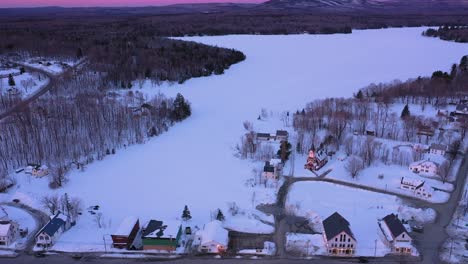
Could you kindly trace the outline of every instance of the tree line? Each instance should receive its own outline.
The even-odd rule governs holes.
[[[6,118],[0,124],[0,176],[7,177],[8,172],[24,167],[30,163],[47,165],[51,168],[50,179],[50,188],[56,188],[60,187],[67,182],[67,174],[72,168],[81,169],[92,161],[102,159],[107,155],[112,155],[119,149],[134,144],[144,143],[147,138],[157,136],[166,131],[175,123],[183,120],[191,115],[191,107],[189,102],[179,93],[176,98],[168,98],[162,94],[158,94],[151,99],[147,99],[140,93],[130,91],[123,93],[114,93],[103,89],[101,77],[89,72],[84,72],[76,76],[70,76],[56,82],[49,95],[44,96],[33,102],[24,110]]]
[[[459,26],[455,25],[447,26],[449,25],[445,25],[438,28],[439,29],[434,29],[430,28],[423,32],[424,37],[425,36],[432,37],[437,37],[443,40],[453,41],[463,43],[467,43],[468,41],[468,26]]]

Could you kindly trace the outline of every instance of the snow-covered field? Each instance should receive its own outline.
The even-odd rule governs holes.
[[[349,221],[351,229],[357,240],[356,255],[367,256],[374,256],[375,244],[377,239],[377,255],[382,256],[390,252],[389,250],[383,243],[379,236],[379,229],[377,220],[382,218],[391,213],[399,214],[399,218],[408,220],[414,217],[417,221],[426,222],[432,221],[435,217],[435,212],[431,209],[418,209],[409,207],[403,204],[401,200],[397,197],[373,192],[365,191],[334,184],[317,182],[302,182],[294,184],[288,196],[287,205],[289,210],[294,212],[298,215],[309,217],[319,215],[322,221],[336,211]]]
[[[439,69],[447,70],[467,52],[465,45],[421,36],[422,28],[355,31],[349,35],[229,36],[183,38],[189,40],[241,50],[247,57],[246,61],[231,67],[224,75],[193,79],[181,85],[164,84],[153,88],[148,81],[141,91],[150,94],[160,92],[173,96],[179,91],[192,102],[193,114],[189,119],[175,126],[168,132],[142,145],[131,146],[92,164],[83,172],[74,171],[64,189],[52,191],[48,189],[46,179],[17,182],[22,186],[1,197],[10,200],[17,190],[25,200],[29,197],[39,198],[41,194],[57,192],[82,197],[85,206],[98,205],[109,225],[106,229],[100,229],[88,218],[78,219],[77,225],[62,236],[63,243],[59,241],[58,246],[68,243],[73,236],[89,249],[103,243],[103,236],[114,231],[124,217],[131,215],[164,220],[180,217],[184,205],[189,205],[194,222],[202,224],[210,220],[212,211],[221,208],[229,219],[228,203],[235,201],[239,207],[252,211],[256,203],[252,197],[253,189],[245,185],[246,180],[251,177],[252,163],[235,157],[234,147],[243,133],[242,121],[256,119],[263,108],[275,111],[294,110],[317,98],[351,96],[356,90],[373,82],[386,82],[397,78],[404,79],[430,74]],[[329,209],[338,208],[339,201],[330,201]],[[317,198],[311,190],[304,198]],[[394,204],[393,198],[381,197],[390,204]],[[136,84],[134,90],[140,90]]]
[[[15,86],[14,86],[23,98],[31,95],[48,83],[49,79],[45,76],[41,76],[40,79],[38,74],[33,74],[29,72],[22,73],[24,74],[17,75],[13,77],[15,81]],[[8,85],[8,78],[0,78],[0,93],[8,94],[8,89],[12,88]],[[8,72],[20,72],[16,69],[12,69]]]

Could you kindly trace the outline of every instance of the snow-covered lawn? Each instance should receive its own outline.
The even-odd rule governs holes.
[[[99,247],[103,244],[102,235],[113,232],[125,216],[134,215],[141,218],[172,219],[180,217],[183,207],[187,204],[191,210],[194,222],[200,225],[210,221],[212,211],[221,208],[228,219],[228,204],[234,201],[245,210],[254,210],[256,203],[252,203],[253,189],[244,184],[250,178],[255,164],[235,157],[235,147],[244,131],[241,123],[245,120],[255,120],[264,108],[275,112],[294,111],[315,99],[327,97],[349,97],[357,90],[373,82],[386,82],[398,78],[403,80],[421,75],[428,75],[439,69],[447,70],[466,53],[466,45],[422,37],[423,28],[394,29],[355,31],[351,34],[340,35],[245,36],[241,35],[185,38],[184,39],[241,50],[247,57],[246,61],[232,67],[223,75],[192,79],[181,85],[177,84],[152,87],[148,81],[141,90],[135,85],[133,89],[150,94],[162,92],[170,96],[180,92],[192,103],[193,115],[187,120],[171,128],[168,132],[141,145],[131,146],[92,164],[84,172],[74,171],[69,175],[70,181],[61,190],[48,190],[46,179],[20,182],[21,187],[1,196],[8,200],[17,192],[34,200],[47,193],[67,193],[71,196],[81,196],[85,206],[99,205],[109,227],[105,229],[98,229],[91,219],[78,219],[77,225],[63,235],[56,246],[71,245],[76,248],[83,244]]]
[[[14,86],[23,98],[27,97],[35,93],[39,89],[48,83],[49,79],[45,76],[42,76],[39,78],[38,74],[27,72],[24,73],[19,75],[14,76],[15,86]],[[8,90],[11,88],[8,82],[8,78],[0,78],[0,93],[9,94]]]
[[[377,239],[377,255],[380,256],[387,254],[389,250],[383,243],[379,235],[380,231],[378,225],[377,220],[382,218],[391,213],[398,214],[399,218],[410,220],[413,216],[415,220],[422,222],[428,222],[435,219],[435,212],[431,209],[422,209],[412,208],[404,205],[400,199],[394,196],[386,195],[373,192],[356,189],[334,184],[319,182],[300,182],[293,185],[288,197],[287,206],[290,211],[302,216],[309,217],[318,214],[322,221],[336,211],[349,221],[351,229],[357,240],[357,255],[368,256],[374,256],[375,244]]]
[[[302,256],[319,255],[326,255],[327,253],[325,242],[324,238],[322,234],[309,234],[291,233],[287,233],[286,238],[287,239],[286,248],[287,251],[293,254],[298,254]]]

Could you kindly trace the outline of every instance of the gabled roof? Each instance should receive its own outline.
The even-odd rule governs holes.
[[[144,238],[162,238],[160,239],[176,238],[178,234],[181,227],[181,226],[180,222],[166,222],[154,220],[150,220],[146,226],[145,231],[142,236]]]
[[[288,136],[288,132],[284,130],[277,130],[276,133],[277,136]]]
[[[439,163],[429,160],[419,160],[421,161],[417,161],[410,164],[410,167],[422,165],[428,166],[431,165],[435,165],[437,168],[439,165]]]
[[[448,147],[446,146],[448,145],[438,144],[433,143],[432,145],[431,143],[430,149],[434,149],[439,150],[446,151]]]
[[[130,235],[134,227],[137,223],[139,218],[131,216],[133,217],[126,217],[121,223],[119,227],[115,233],[112,235],[121,236],[126,236]]]
[[[384,223],[385,222],[391,233],[394,238],[400,235],[405,232],[408,233],[407,231],[401,222],[396,215],[392,213],[393,214],[388,215],[383,218]]]
[[[50,236],[53,236],[59,229],[65,225],[65,221],[59,216],[62,214],[58,213],[40,230],[39,231],[36,236],[43,232]]]
[[[256,133],[257,137],[267,137],[268,138],[272,136],[268,133],[257,133],[257,135]]]
[[[5,237],[3,236],[8,236],[12,224],[8,222],[9,223],[0,223],[0,236]]]
[[[142,237],[148,236],[148,235],[156,230],[159,230],[161,227],[163,223],[162,221],[152,220],[150,220],[144,229],[142,233]]]
[[[409,185],[415,187],[415,189],[418,189],[421,188],[424,184],[426,182],[418,179],[413,179],[405,177],[402,177],[401,180],[401,184]]]
[[[344,232],[350,236],[355,240],[356,240],[349,226],[350,225],[348,221],[338,213],[336,212],[330,216],[323,221],[323,224],[327,240],[329,240],[333,238],[342,232]]]

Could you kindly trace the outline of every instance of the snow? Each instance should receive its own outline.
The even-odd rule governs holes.
[[[388,249],[383,243],[380,238],[381,229],[378,226],[378,220],[391,213],[397,213],[400,218],[409,219],[412,217],[418,218],[424,222],[432,221],[436,217],[432,209],[418,209],[405,206],[400,199],[394,196],[356,189],[334,184],[319,182],[300,182],[293,185],[288,197],[287,204],[289,210],[294,211],[297,215],[308,216],[317,213],[323,220],[335,212],[337,212],[350,222],[350,227],[357,241],[356,255],[363,256],[374,256],[375,240],[377,240],[377,256],[382,256],[388,253]]]
[[[15,83],[14,87],[18,89],[21,94],[23,98],[29,97],[39,90],[44,86],[48,84],[49,79],[44,76],[42,76],[39,81],[38,75],[28,72],[18,75],[14,76]],[[0,78],[0,93],[8,93],[8,89],[10,89],[8,82],[8,78]]]
[[[190,118],[171,128],[168,132],[141,145],[131,146],[88,166],[84,172],[75,171],[70,174],[70,181],[60,190],[49,190],[46,179],[31,179],[19,177],[20,188],[11,190],[9,194],[0,196],[9,201],[16,192],[37,202],[44,194],[63,193],[81,197],[85,206],[99,205],[106,227],[99,229],[92,216],[87,213],[78,219],[77,224],[60,237],[57,247],[72,250],[103,250],[103,235],[111,233],[127,215],[136,215],[141,218],[174,219],[180,217],[184,204],[189,206],[195,223],[202,224],[210,221],[210,211],[220,208],[227,213],[228,203],[235,201],[242,208],[254,211],[257,203],[252,201],[253,188],[245,185],[255,165],[248,160],[241,160],[234,156],[234,148],[244,131],[242,121],[256,119],[263,108],[277,112],[287,110],[294,111],[314,99],[334,96],[343,97],[351,96],[358,89],[372,83],[411,78],[421,75],[428,75],[439,69],[447,70],[466,53],[466,45],[421,36],[422,28],[395,29],[354,31],[353,34],[320,35],[260,36],[234,35],[228,36],[183,38],[193,41],[241,50],[247,57],[246,61],[232,66],[224,75],[192,79],[182,84],[165,84],[153,88],[148,80],[141,90],[135,84],[133,89],[149,95],[162,92],[172,97],[180,91],[192,104],[193,113]],[[231,226],[253,232],[271,232],[273,227],[259,223],[248,215],[232,217],[226,214],[227,227]],[[153,201],[164,198],[167,202],[159,202],[153,208],[149,208],[141,201]],[[276,131],[280,127],[265,127],[265,131]]]
[[[286,250],[290,252],[296,253],[296,252],[306,256],[315,255],[327,255],[326,244],[324,238],[322,234],[311,234],[291,233],[287,233],[286,236],[287,241],[286,244]]]
[[[222,227],[222,223],[219,221],[215,220],[215,221],[210,222],[205,225],[203,230],[201,230],[197,231],[197,236],[198,234],[201,238],[201,239],[200,243],[203,244],[211,242],[216,242],[226,246],[228,245],[228,231]]]
[[[130,216],[124,219],[117,230],[113,234],[113,235],[120,236],[127,236],[130,234],[139,218],[131,216]]]

